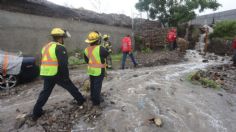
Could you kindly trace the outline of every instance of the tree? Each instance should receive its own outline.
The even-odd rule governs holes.
[[[149,17],[152,19],[158,19],[163,25],[167,26],[177,26],[177,24],[181,23],[186,22],[195,18],[196,16],[195,10],[199,10],[200,13],[206,9],[211,9],[215,10],[222,5],[218,3],[217,0],[139,0],[139,2],[135,4],[136,9],[137,9],[142,12],[148,12]]]

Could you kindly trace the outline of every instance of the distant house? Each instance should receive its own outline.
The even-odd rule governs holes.
[[[192,25],[193,24],[209,25],[211,25],[209,24],[215,23],[219,21],[228,20],[236,20],[236,9],[232,9],[234,10],[230,10],[216,13],[209,14],[207,15],[197,16],[196,19],[190,21]]]

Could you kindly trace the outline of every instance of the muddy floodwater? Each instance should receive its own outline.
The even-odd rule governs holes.
[[[81,115],[73,125],[71,131],[76,132],[158,132],[235,132],[236,128],[236,94],[228,93],[221,89],[217,90],[208,88],[204,88],[201,86],[192,84],[186,79],[188,74],[199,69],[204,69],[211,66],[228,63],[227,58],[222,61],[221,57],[215,60],[211,60],[207,63],[202,62],[202,57],[195,51],[188,51],[186,57],[186,61],[178,64],[144,68],[108,71],[108,77],[104,82],[102,92],[106,93],[105,106],[97,119],[89,123],[85,121],[86,115]],[[42,85],[42,81],[37,84],[32,86],[32,89],[13,97],[0,99],[0,131],[18,131],[12,128],[16,115],[16,109],[23,111],[31,111]],[[49,109],[51,104],[64,100],[68,100],[72,99],[70,95],[60,88],[55,88],[48,102],[45,107],[45,109]],[[72,74],[72,79],[74,80],[87,76],[79,70],[74,70]],[[149,120],[156,117],[160,117],[163,123],[161,127],[158,127]],[[19,131],[28,131],[33,129],[25,128]]]

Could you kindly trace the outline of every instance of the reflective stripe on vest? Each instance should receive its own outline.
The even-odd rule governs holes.
[[[57,60],[53,60],[51,56],[50,55],[49,51],[51,47],[53,44],[52,43],[48,43],[50,44],[46,45],[46,47],[45,47],[43,52],[42,57],[41,65],[44,66],[58,66],[58,61]],[[44,60],[44,57],[46,57],[46,60]]]
[[[106,67],[105,64],[100,64],[102,63],[98,61],[93,54],[94,49],[98,46],[91,46],[89,47],[88,48],[88,53],[89,63],[89,67],[98,68],[105,68]]]
[[[42,56],[40,70],[40,75],[45,76],[53,76],[57,74],[58,70],[58,61],[56,55],[56,46],[61,44],[55,42],[51,42],[49,43],[43,47],[42,52],[41,51]]]

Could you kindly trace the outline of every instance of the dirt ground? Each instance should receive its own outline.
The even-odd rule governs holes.
[[[84,90],[85,80],[88,79],[85,70],[77,69],[70,70],[72,80],[82,93],[88,99],[83,108],[76,105],[71,96],[63,89],[58,86],[55,87],[50,98],[44,108],[45,113],[37,122],[33,122],[26,118],[21,118],[32,111],[33,106],[42,88],[43,82],[40,78],[37,81],[26,84],[22,84],[9,91],[0,91],[1,96],[0,105],[0,131],[23,132],[30,132],[28,131],[40,132],[44,131],[49,132],[87,131],[106,131],[110,132],[135,131],[160,131],[164,132],[185,131],[229,132],[234,129],[236,105],[235,95],[221,91],[213,91],[209,89],[203,89],[198,86],[194,86],[183,79],[185,75],[195,69],[208,67],[208,65],[215,65],[215,61],[209,60],[209,63],[203,63],[201,59],[197,61],[198,55],[190,52],[191,59],[178,56],[178,52],[161,52],[149,54],[137,55],[136,57],[139,63],[142,68],[110,71],[107,78],[105,78],[102,93],[103,100],[100,107],[92,107],[89,97],[89,93]],[[159,128],[150,120],[156,117],[161,117],[165,125]],[[128,62],[126,67],[132,67],[132,63]],[[163,65],[166,64],[176,64],[174,65],[156,66],[157,65]],[[234,73],[228,75],[235,79]],[[232,68],[225,71],[232,72]],[[216,69],[221,69],[218,64]],[[219,92],[223,96],[218,96]],[[221,107],[225,107],[223,112]],[[185,60],[193,60],[189,62]],[[153,65],[148,65],[150,63]]]
[[[174,64],[179,63],[185,61],[184,56],[184,54],[181,54],[177,51],[156,51],[154,52],[148,53],[144,53],[138,52],[134,57],[139,65],[139,69],[141,67],[150,67],[163,65]],[[126,67],[127,68],[133,68],[133,65],[129,56],[127,56]]]

